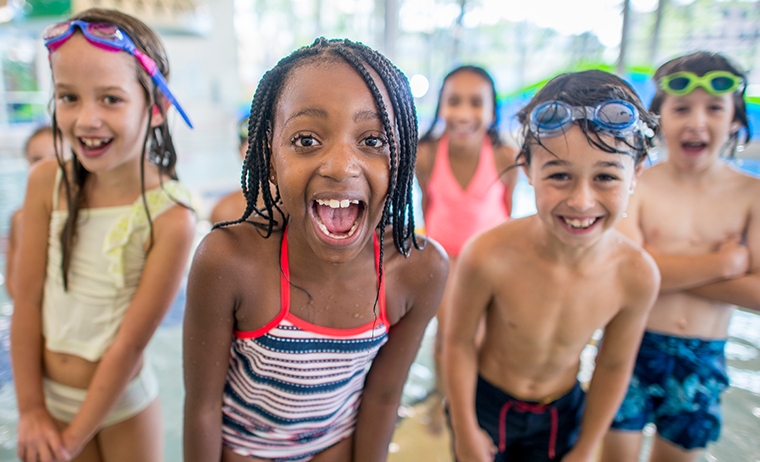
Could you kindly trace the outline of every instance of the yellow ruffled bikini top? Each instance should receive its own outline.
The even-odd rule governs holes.
[[[47,263],[42,312],[43,332],[48,350],[75,355],[91,361],[99,360],[113,341],[141,278],[146,256],[146,244],[150,236],[150,228],[142,196],[130,205],[84,209],[79,210],[76,241],[73,248],[68,275],[68,290],[64,291],[61,270],[62,256],[60,234],[68,215],[67,210],[56,210],[52,212],[49,229]],[[167,181],[161,186],[144,192],[152,221],[177,204],[190,204],[191,193],[177,181]],[[53,204],[57,204],[61,175],[59,170],[56,182]]]

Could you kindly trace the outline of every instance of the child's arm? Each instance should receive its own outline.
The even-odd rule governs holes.
[[[488,256],[488,250],[476,240],[467,245],[458,260],[452,282],[449,316],[444,332],[443,357],[443,377],[446,388],[457,459],[471,461],[492,461],[496,451],[491,439],[479,426],[475,410],[475,399],[478,368],[477,348],[475,343],[478,326],[493,295],[493,289],[490,285],[487,270],[484,263]]]
[[[12,316],[10,335],[11,357],[15,389],[19,415],[17,453],[20,460],[37,462],[38,458],[42,460],[65,459],[67,455],[59,433],[45,405],[42,387],[42,353],[43,345],[41,312],[43,291],[47,261],[47,243],[52,205],[53,187],[58,166],[56,160],[40,161],[29,174],[22,218],[25,231],[19,245],[19,258],[25,263],[16,269],[14,310]]]
[[[228,230],[223,229],[214,231],[205,238],[196,251],[188,280],[187,301],[183,330],[183,357],[185,390],[183,447],[185,461],[211,462],[220,460],[222,452],[222,398],[229,362],[229,351],[235,324],[234,309],[235,303],[231,277],[225,269],[232,267],[229,263],[233,258],[226,254],[229,246],[218,245]]]
[[[67,449],[73,454],[77,454],[94,435],[103,421],[122,394],[131,378],[138,372],[144,349],[166,313],[176,295],[183,276],[194,234],[194,217],[192,211],[178,205],[161,214],[153,223],[154,244],[147,256],[138,287],[128,307],[114,341],[100,360],[90,383],[86,397],[74,419],[61,433]]]
[[[430,240],[422,251],[413,250],[410,259],[403,262],[405,268],[399,276],[387,282],[387,287],[395,287],[405,293],[401,298],[409,301],[409,307],[399,321],[390,328],[387,342],[377,354],[366,379],[358,414],[353,451],[353,460],[358,462],[383,461],[387,460],[387,451],[395,426],[400,398],[409,368],[419,348],[425,329],[439,306],[447,276],[448,266],[444,251]],[[412,259],[418,259],[413,265]]]
[[[662,276],[660,292],[665,293],[680,292],[721,281],[728,280],[742,276],[747,272],[749,265],[749,253],[746,247],[741,244],[738,238],[731,238],[720,245],[716,251],[694,255],[664,254],[649,246],[644,247],[656,261]]]
[[[626,288],[626,306],[607,324],[597,358],[595,369],[589,388],[578,441],[573,449],[562,461],[567,462],[575,460],[591,461],[595,451],[609,427],[627,389],[649,312],[658,295],[659,276],[656,264],[650,257],[642,252],[639,258],[641,264],[629,266],[623,274],[627,281]]]
[[[691,289],[689,293],[709,299],[732,304],[756,311],[760,311],[760,202],[754,201],[749,220],[746,233],[746,248],[749,253],[750,266],[746,274],[737,277]],[[757,191],[754,196],[757,197]]]
[[[661,275],[660,291],[664,293],[680,291],[744,274],[747,270],[748,260],[747,250],[734,239],[724,242],[715,252],[693,255],[686,255],[662,254],[646,243],[641,224],[641,208],[647,201],[646,182],[641,182],[636,190],[636,194],[631,197],[626,213],[627,217],[623,218],[617,223],[616,228],[650,253],[658,265]]]
[[[6,256],[6,262],[5,281],[6,291],[11,299],[14,298],[13,286],[15,258],[15,254],[18,248],[19,231],[18,231],[21,225],[21,216],[22,208],[13,213],[11,218],[9,230],[8,245]]]

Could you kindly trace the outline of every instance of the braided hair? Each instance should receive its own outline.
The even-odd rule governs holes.
[[[536,144],[545,147],[540,137],[533,134],[529,128],[530,115],[534,108],[547,101],[556,100],[572,106],[594,106],[609,100],[624,100],[634,105],[639,113],[640,121],[650,129],[653,137],[659,129],[657,118],[645,109],[634,89],[621,78],[613,74],[598,70],[590,70],[580,72],[559,74],[548,82],[517,115],[519,121],[523,128],[523,142],[518,158],[521,162],[516,165],[531,165],[531,147]],[[583,132],[589,144],[604,152],[631,155],[636,165],[644,160],[652,147],[652,138],[638,132],[626,137],[615,137],[615,142],[611,144],[600,137],[600,131],[595,124],[584,118],[575,122]],[[626,145],[627,149],[619,149],[618,142]]]
[[[340,59],[352,67],[364,80],[372,95],[381,118],[384,130],[389,140],[390,158],[389,185],[381,219],[379,224],[380,260],[382,269],[383,245],[386,225],[391,225],[396,249],[403,255],[408,256],[413,246],[418,249],[422,248],[414,233],[414,221],[412,201],[412,190],[417,144],[417,117],[409,84],[404,74],[382,54],[362,44],[345,39],[327,39],[320,37],[309,46],[300,48],[281,60],[261,78],[253,99],[248,128],[249,145],[243,165],[241,179],[242,191],[248,205],[240,219],[216,224],[214,228],[245,222],[254,212],[262,218],[263,222],[250,222],[264,233],[264,237],[269,237],[274,230],[282,230],[288,218],[279,206],[280,195],[278,186],[273,196],[269,183],[269,168],[272,152],[269,141],[273,128],[275,109],[279,95],[288,77],[294,69],[313,62]],[[387,91],[395,120],[394,126],[377,83],[370,70],[376,73]],[[256,206],[262,194],[263,206]],[[276,219],[275,212],[281,217],[281,223]]]

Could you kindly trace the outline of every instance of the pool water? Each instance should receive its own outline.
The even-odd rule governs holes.
[[[709,448],[702,461],[739,461],[760,462],[760,358],[760,316],[744,311],[737,311],[731,322],[727,347],[728,371],[732,386],[724,395],[723,404],[725,424],[720,440]],[[10,318],[13,308],[4,290],[5,244],[10,214],[22,203],[26,174],[26,164],[21,159],[0,159],[0,462],[15,460],[15,428],[18,415],[16,410],[9,356],[9,334]],[[183,287],[149,346],[147,354],[158,374],[163,412],[167,462],[181,461],[181,444],[183,393],[181,356],[181,325],[185,301],[185,292]],[[188,186],[198,191],[197,202],[200,216],[207,216],[211,205],[228,190],[235,188],[237,173],[235,168],[220,169],[218,163],[211,164],[199,156],[192,159],[188,172],[180,170],[180,176]],[[434,387],[432,351],[436,325],[432,322],[428,329],[404,390],[403,404],[411,404],[424,399]],[[534,212],[531,188],[523,178],[516,188],[515,213],[521,216]],[[736,162],[738,168],[760,175],[760,160]],[[210,228],[208,222],[199,221],[196,234],[197,242]],[[584,370],[588,371],[593,358],[593,353],[584,356]]]

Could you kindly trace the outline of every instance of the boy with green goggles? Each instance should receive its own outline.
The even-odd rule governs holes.
[[[682,96],[690,93],[698,87],[703,88],[707,93],[717,96],[744,89],[745,83],[743,78],[725,70],[715,70],[706,73],[700,76],[693,72],[687,71],[676,72],[662,77],[659,81],[659,85],[662,90],[667,93],[676,96]]]

